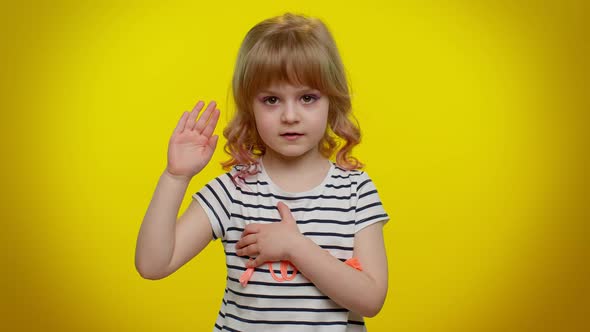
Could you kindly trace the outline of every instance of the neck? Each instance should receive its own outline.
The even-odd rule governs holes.
[[[294,158],[286,158],[275,154],[270,151],[266,151],[270,152],[261,157],[263,161],[265,169],[270,173],[282,174],[286,173],[293,174],[313,174],[314,170],[316,172],[319,170],[323,171],[330,167],[330,165],[327,158],[323,157],[319,152],[311,154],[306,154],[302,156]]]

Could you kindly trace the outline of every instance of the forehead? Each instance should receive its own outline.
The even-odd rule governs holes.
[[[322,91],[328,86],[329,74],[326,63],[329,62],[325,55],[318,54],[307,48],[301,47],[292,48],[288,47],[279,47],[275,48],[265,44],[265,47],[261,46],[250,52],[245,60],[244,72],[239,81],[240,86],[246,97],[251,97],[263,91],[271,88],[285,90],[284,86],[289,86],[292,88],[301,88],[305,87],[312,88]]]

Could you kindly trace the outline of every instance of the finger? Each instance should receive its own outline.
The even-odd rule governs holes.
[[[288,206],[281,201],[279,201],[277,205],[278,210],[280,215],[283,222],[295,222],[295,220]]]
[[[213,150],[215,150],[218,140],[219,136],[217,135],[215,135],[210,138],[208,142],[209,147]]]
[[[258,224],[249,224],[247,225],[246,225],[242,234],[241,237],[244,237],[250,234],[260,233],[260,225]]]
[[[190,113],[190,115],[186,124],[184,130],[192,130],[195,124],[195,121],[199,113],[203,107],[204,106],[204,102],[202,101],[198,101],[198,102]]]
[[[205,127],[208,120],[211,114],[215,108],[216,107],[216,103],[215,101],[211,101],[205,110],[200,116],[193,128],[197,133],[201,133]]]
[[[207,137],[211,136],[217,124],[220,115],[220,111],[216,108],[211,115],[211,116],[208,122],[203,130],[202,135],[206,136]]]
[[[239,256],[249,256],[251,257],[258,256],[260,252],[258,245],[256,243],[251,245],[250,245],[238,250],[236,250],[236,254]]]
[[[248,246],[253,244],[257,242],[257,239],[256,234],[250,234],[250,235],[243,237],[236,243],[236,249],[241,249]]]
[[[249,268],[255,268],[263,264],[264,264],[265,260],[263,256],[262,258],[262,255],[258,255],[255,259],[251,260],[246,263],[246,267]]]
[[[173,134],[178,134],[183,132],[185,125],[187,117],[188,112],[184,111],[182,115],[178,122],[176,127],[174,130]]]

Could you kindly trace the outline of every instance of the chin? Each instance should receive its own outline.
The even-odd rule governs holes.
[[[278,153],[278,155],[285,159],[296,159],[303,156],[305,154],[303,153]]]
[[[276,153],[275,154],[285,159],[295,159],[303,156],[310,152],[309,150],[293,149],[283,149],[281,150],[272,150]]]

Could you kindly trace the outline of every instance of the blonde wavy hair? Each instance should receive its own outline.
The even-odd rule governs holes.
[[[223,132],[227,140],[224,150],[232,157],[221,164],[226,171],[235,165],[247,166],[239,170],[239,175],[252,174],[257,171],[257,159],[265,153],[266,148],[256,129],[252,103],[257,93],[273,84],[286,83],[294,85],[306,85],[320,91],[329,98],[328,122],[326,131],[318,147],[321,154],[327,158],[335,157],[336,164],[341,168],[349,170],[362,168],[363,164],[351,154],[353,147],[360,143],[360,130],[352,114],[350,93],[343,65],[333,37],[326,26],[319,19],[288,13],[268,19],[259,23],[248,32],[240,47],[235,67],[232,85],[233,94],[236,110],[235,115]]]

